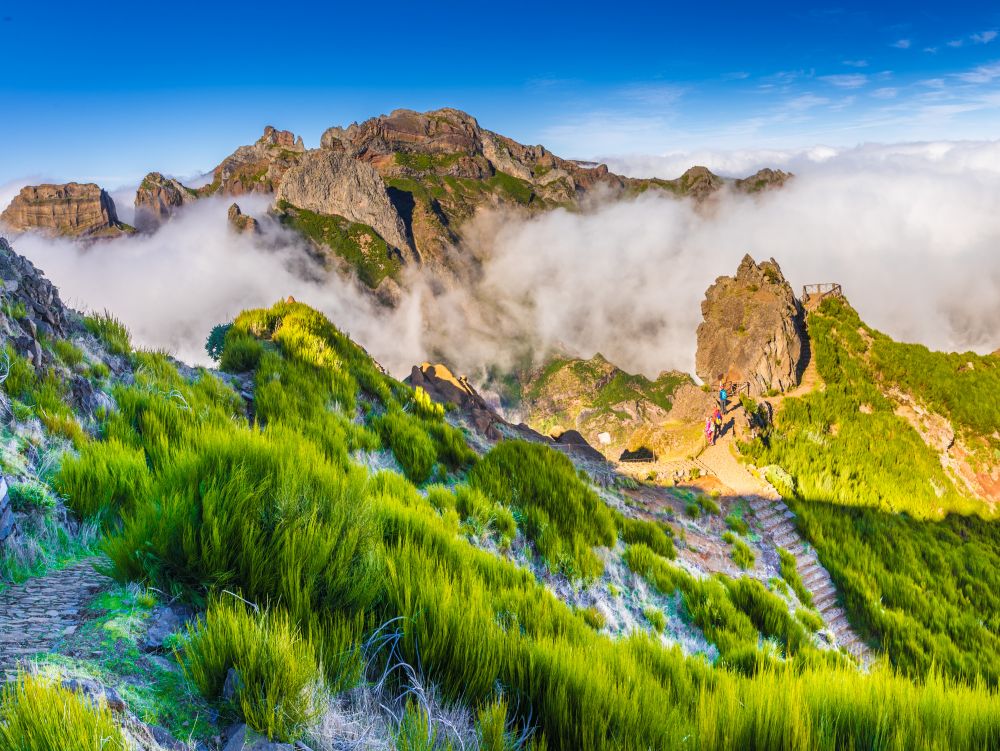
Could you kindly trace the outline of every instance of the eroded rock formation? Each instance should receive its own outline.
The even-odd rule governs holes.
[[[138,188],[135,200],[135,226],[141,231],[151,231],[168,218],[178,208],[198,199],[198,191],[188,188],[175,179],[166,177],[157,171],[146,175]]]
[[[0,216],[0,221],[15,231],[40,230],[53,234],[80,237],[89,237],[120,234],[125,227],[119,222],[114,203],[109,194],[96,184],[71,182],[66,184],[46,184],[24,187]]]
[[[228,220],[231,227],[237,232],[247,234],[258,234],[260,230],[259,224],[255,218],[249,215],[243,214],[238,204],[233,202],[228,210]]]
[[[328,215],[336,215],[370,226],[391,246],[401,249],[411,249],[403,222],[387,193],[385,185],[371,165],[332,150],[317,150],[304,153],[296,165],[286,172],[276,195],[279,208],[284,201],[298,208]]]
[[[696,372],[702,380],[714,386],[721,382],[749,383],[751,395],[759,395],[772,390],[784,391],[798,384],[804,350],[803,309],[774,259],[758,264],[748,255],[743,258],[735,277],[719,277],[707,291],[702,306],[703,323],[698,327],[697,338]]]

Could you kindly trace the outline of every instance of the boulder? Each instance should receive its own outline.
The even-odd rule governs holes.
[[[656,456],[653,451],[646,447],[640,447],[634,450],[624,450],[621,455],[619,461],[630,463],[651,463],[656,461]]]
[[[46,184],[24,187],[0,216],[0,221],[16,231],[39,230],[52,234],[76,237],[87,237],[120,234],[125,228],[118,219],[114,203],[109,194],[94,183],[83,184],[72,182],[65,184]]]
[[[0,475],[0,551],[8,541],[13,539],[17,532],[17,528],[7,484],[6,479]]]
[[[176,179],[168,178],[157,172],[151,172],[144,177],[137,191],[135,201],[135,225],[141,231],[151,231],[172,215],[177,208],[197,200],[198,193],[182,184]]]
[[[227,741],[223,751],[295,751],[296,745],[268,741],[267,738],[261,737],[248,728],[245,724],[241,724],[227,731]]]
[[[798,384],[801,374],[805,338],[803,309],[774,259],[758,264],[748,255],[743,258],[735,277],[719,277],[707,291],[702,306],[703,321],[697,329],[696,372],[701,379],[714,387],[723,381],[728,384],[748,383],[751,396],[758,396],[772,390],[784,391]]]
[[[286,202],[297,208],[327,215],[335,215],[369,226],[390,245],[398,249],[411,249],[403,222],[392,202],[378,173],[368,164],[336,151],[328,150],[316,150],[305,153],[284,176],[276,196],[278,203]]]
[[[160,605],[153,610],[148,623],[146,635],[140,640],[140,647],[146,652],[164,652],[169,651],[166,645],[167,638],[179,632],[187,624],[194,619],[194,614],[189,608],[177,605]]]
[[[228,220],[232,229],[239,233],[255,235],[260,233],[260,229],[259,224],[255,218],[251,216],[243,214],[238,204],[232,203],[228,210]]]

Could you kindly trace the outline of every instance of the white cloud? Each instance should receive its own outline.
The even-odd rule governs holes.
[[[900,39],[890,45],[895,48],[902,49],[909,49],[912,43],[910,39],[904,39]]]
[[[463,257],[478,259],[477,274],[436,297],[425,277],[417,279],[397,310],[382,309],[352,283],[326,274],[310,262],[299,241],[270,221],[259,198],[238,199],[265,224],[265,236],[255,239],[230,233],[225,221],[226,200],[213,199],[190,206],[152,236],[96,243],[86,248],[35,237],[19,237],[15,244],[62,287],[64,298],[80,307],[109,308],[127,321],[143,344],[169,347],[188,360],[200,355],[209,329],[245,307],[268,304],[290,294],[323,310],[398,376],[425,358],[442,357],[468,373],[494,362],[509,363],[519,347],[555,348],[584,357],[599,351],[627,369],[653,375],[666,368],[691,369],[703,290],[720,274],[732,274],[743,253],[777,258],[794,287],[817,281],[839,281],[865,320],[899,338],[948,349],[992,351],[1000,345],[1000,255],[1000,142],[935,142],[860,146],[855,148],[684,153],[611,162],[613,170],[673,176],[700,162],[717,171],[745,175],[761,166],[784,167],[798,175],[782,189],[750,197],[728,193],[701,207],[650,191],[634,200],[604,201],[579,212],[556,211],[530,218],[486,211],[466,227]]]
[[[876,89],[871,92],[871,96],[878,99],[891,99],[896,97],[899,92],[899,88],[887,87],[886,87]]]
[[[820,79],[836,87],[850,89],[860,88],[867,84],[869,78],[864,74],[835,74],[831,75],[821,76]]]
[[[997,38],[998,32],[995,30],[989,30],[974,34],[969,37],[975,44],[987,44],[993,41]]]
[[[968,83],[980,84],[989,83],[1000,77],[1000,62],[994,62],[994,63],[982,65],[965,72],[957,74],[957,78]]]
[[[934,46],[923,47],[923,51],[930,54],[936,54],[938,51],[938,47]]]
[[[959,48],[963,46],[965,40],[960,39],[956,40],[951,40],[946,43],[948,47],[955,48]]]
[[[237,199],[243,210],[256,216],[265,231],[259,239],[232,232],[225,216],[232,198],[205,199],[187,207],[154,234],[98,241],[88,245],[30,234],[10,238],[16,250],[33,261],[59,288],[64,301],[79,309],[112,311],[128,324],[136,341],[144,346],[165,348],[189,363],[207,363],[203,344],[213,325],[228,321],[244,308],[270,305],[290,295],[329,314],[339,326],[387,357],[385,365],[397,369],[420,360],[419,335],[407,323],[416,319],[406,306],[390,314],[376,304],[353,283],[319,268],[297,236],[279,227],[266,213],[267,198],[244,196]]]
[[[855,60],[844,60],[843,64],[850,67],[861,68],[868,67],[869,63],[867,60],[861,59]]]

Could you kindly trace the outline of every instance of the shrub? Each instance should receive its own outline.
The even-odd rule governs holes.
[[[12,682],[6,684],[0,693],[0,751],[124,751],[127,747],[121,730],[105,703],[94,706],[90,700],[47,679],[22,673]]]
[[[21,512],[40,511],[44,512],[52,510],[55,506],[55,500],[48,488],[45,484],[30,480],[25,482],[13,482],[8,485],[11,503],[14,511]]]
[[[810,632],[816,632],[820,630],[824,627],[824,622],[821,616],[814,611],[803,608],[800,608],[795,611],[795,616],[802,625]]]
[[[219,361],[219,366],[221,370],[232,373],[242,373],[252,371],[257,367],[264,352],[264,346],[260,341],[251,335],[238,330],[230,329],[225,336],[225,343]]]
[[[583,608],[579,611],[587,625],[598,631],[604,628],[606,624],[606,620],[603,614],[594,606]]]
[[[725,521],[730,530],[740,535],[745,536],[749,535],[750,529],[748,524],[745,519],[732,512],[726,517]]]
[[[121,516],[146,500],[150,492],[151,478],[143,451],[126,445],[116,438],[103,442],[91,442],[83,446],[78,456],[66,456],[53,481],[54,487],[66,500],[67,505],[82,519],[96,518],[110,520]]]
[[[666,626],[666,618],[661,610],[653,606],[647,606],[643,612],[647,620],[656,632],[662,633]]]
[[[649,547],[654,553],[669,559],[676,559],[676,550],[672,540],[665,532],[670,528],[649,521],[630,518],[618,514],[617,523],[622,540],[627,544],[642,543]]]
[[[476,727],[479,744],[479,751],[514,751],[520,747],[516,737],[509,727],[507,702],[502,698],[498,699],[481,708],[477,713]]]
[[[746,543],[738,539],[734,539],[731,554],[731,558],[738,567],[745,570],[753,568],[756,559],[753,552]]]
[[[299,737],[310,724],[318,718],[324,706],[323,676],[313,646],[291,623],[287,615],[277,610],[255,615],[243,604],[231,598],[212,602],[204,618],[190,627],[178,655],[186,674],[206,697],[215,700],[220,699],[230,669],[235,670],[237,678],[232,704],[250,727],[274,740],[289,742]]]
[[[127,326],[106,309],[103,313],[97,313],[85,316],[83,320],[85,327],[102,342],[113,355],[128,356],[132,350],[130,333]]]
[[[58,339],[53,342],[52,347],[54,352],[61,361],[70,368],[74,368],[82,363],[84,359],[83,351],[70,341],[63,339]]]
[[[794,591],[800,602],[808,608],[812,606],[812,594],[805,586],[797,569],[797,563],[795,558],[788,550],[778,548],[780,573],[782,577]]]
[[[375,420],[374,424],[386,446],[390,448],[409,479],[416,483],[421,484],[429,479],[436,463],[437,451],[434,443],[426,431],[422,429],[420,422],[399,410],[390,410]]]

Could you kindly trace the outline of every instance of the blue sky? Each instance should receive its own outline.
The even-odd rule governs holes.
[[[110,188],[133,181],[152,169],[183,175],[210,168],[239,144],[254,141],[265,123],[291,129],[315,146],[324,127],[359,120],[403,106],[421,110],[451,105],[472,112],[483,125],[529,143],[542,143],[568,158],[713,149],[797,149],[814,145],[851,146],[860,142],[1000,138],[1000,4],[990,3],[835,3],[805,7],[803,3],[693,2],[540,4],[515,2],[349,3],[116,3],[34,3],[0,0],[0,184],[22,178],[94,180]]]

